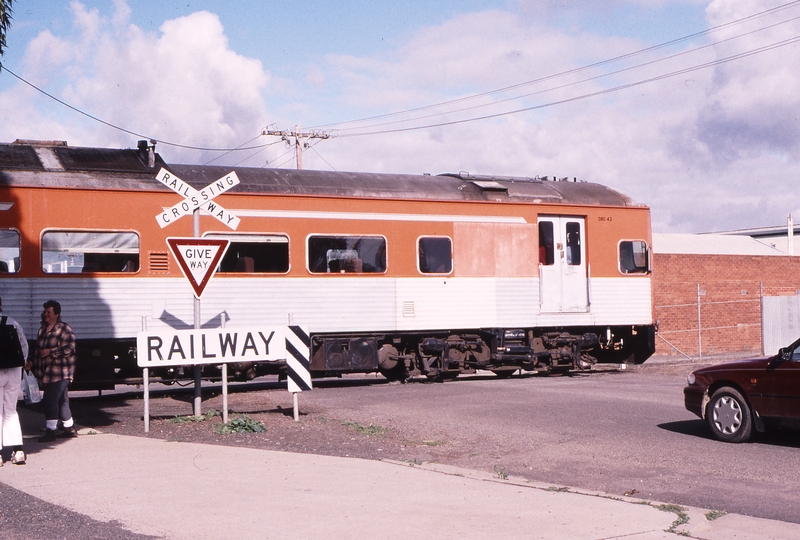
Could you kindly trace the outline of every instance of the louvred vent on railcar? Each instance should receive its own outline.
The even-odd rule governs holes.
[[[149,273],[169,273],[169,256],[167,252],[149,252]]]

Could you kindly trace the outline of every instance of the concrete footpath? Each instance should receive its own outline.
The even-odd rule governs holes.
[[[100,521],[115,521],[129,531],[170,539],[252,538],[267,539],[399,539],[420,538],[453,539],[605,539],[650,540],[679,538],[678,533],[708,540],[748,539],[800,539],[800,525],[727,514],[710,522],[701,508],[659,509],[659,503],[610,496],[440,465],[354,459],[179,442],[98,433],[83,428],[78,438],[40,445],[34,436],[25,440],[29,463],[21,467],[7,463],[0,470],[0,481],[30,495]]]

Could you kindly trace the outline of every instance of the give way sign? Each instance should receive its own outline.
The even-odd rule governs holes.
[[[228,239],[198,238],[189,238],[169,237],[167,242],[172,253],[179,265],[183,274],[189,281],[193,289],[196,298],[200,298],[207,284],[215,273],[220,261],[224,255],[230,243]]]

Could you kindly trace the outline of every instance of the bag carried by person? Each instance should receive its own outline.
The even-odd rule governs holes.
[[[37,378],[28,370],[23,370],[21,385],[23,393],[24,402],[27,404],[32,404],[40,402],[42,398],[41,392],[39,388]]]
[[[25,360],[16,328],[12,325],[7,323],[7,316],[3,316],[0,320],[0,369],[19,367],[24,366]]]

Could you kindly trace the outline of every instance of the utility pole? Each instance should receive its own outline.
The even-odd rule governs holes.
[[[315,138],[322,139],[327,139],[331,136],[326,132],[302,132],[301,128],[298,124],[293,131],[283,131],[264,129],[262,135],[278,136],[289,144],[294,144],[296,155],[296,169],[303,169],[303,150],[309,147],[308,143],[303,140]]]

